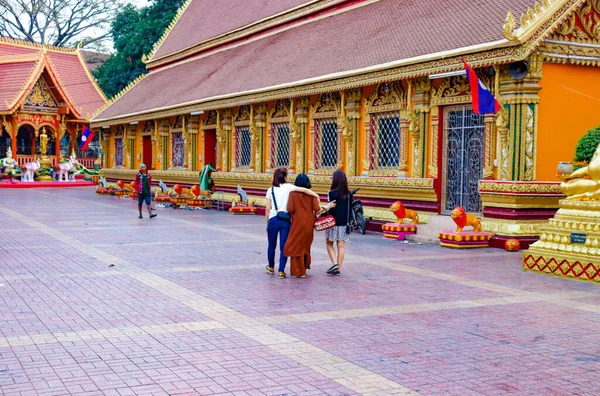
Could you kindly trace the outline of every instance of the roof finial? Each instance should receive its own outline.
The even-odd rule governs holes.
[[[509,10],[503,27],[503,34],[505,38],[512,41],[517,39],[517,35],[514,32],[517,26],[517,24],[514,16],[512,12],[512,11]]]

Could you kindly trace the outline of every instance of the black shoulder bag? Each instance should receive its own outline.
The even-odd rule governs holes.
[[[275,208],[277,212],[277,218],[284,221],[290,222],[291,220],[291,215],[287,212],[279,211],[278,208],[274,193],[274,187],[271,188],[271,189],[273,201]]]

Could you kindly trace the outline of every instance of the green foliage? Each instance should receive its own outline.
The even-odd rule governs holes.
[[[111,25],[111,33],[116,53],[111,56],[94,74],[100,86],[108,97],[112,97],[119,92],[138,76],[146,72],[146,67],[141,60],[144,54],[151,53],[154,43],[158,41],[169,24],[175,16],[179,8],[185,0],[155,0],[149,6],[139,9],[130,4],[126,5],[117,15]]]
[[[574,161],[579,163],[588,164],[591,160],[596,150],[600,144],[600,126],[593,129],[589,130],[579,141],[576,147],[576,151]]]

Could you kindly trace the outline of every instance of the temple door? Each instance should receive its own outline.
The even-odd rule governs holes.
[[[35,147],[33,147],[32,143],[34,135],[33,134],[33,129],[28,126],[22,126],[18,129],[17,140],[17,151],[16,155],[25,155],[27,156],[36,154],[34,153]]]
[[[216,145],[217,147],[216,130],[204,130],[204,165],[211,164],[214,168],[216,165]]]
[[[152,150],[153,152],[152,145],[152,141],[151,136],[143,136],[142,144],[143,152],[143,163],[146,164],[149,169],[153,169],[153,159]]]
[[[461,205],[468,213],[482,213],[482,206],[479,191],[479,182],[483,177],[484,145],[484,116],[473,113],[470,106],[458,106],[445,109],[445,117],[444,136],[446,143],[445,201],[444,210],[448,212]]]

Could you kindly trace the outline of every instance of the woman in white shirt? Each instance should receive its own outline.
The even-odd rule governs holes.
[[[318,195],[309,189],[298,187],[287,183],[288,170],[284,167],[275,169],[272,185],[267,191],[266,196],[266,207],[265,214],[267,225],[268,247],[268,264],[265,268],[269,274],[274,274],[275,256],[275,252],[277,245],[277,237],[279,234],[280,240],[280,255],[278,273],[279,278],[282,279],[286,277],[285,270],[287,259],[284,255],[284,249],[291,225],[290,220],[291,218],[287,210],[288,199],[291,192],[301,192],[315,197],[319,199]]]

